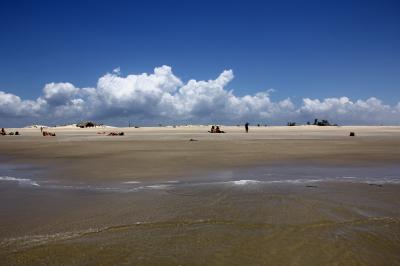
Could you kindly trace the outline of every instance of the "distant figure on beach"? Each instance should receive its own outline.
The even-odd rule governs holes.
[[[6,135],[5,129],[3,128],[2,127],[0,135],[1,134],[2,135]]]
[[[214,125],[212,126],[211,127],[210,131],[207,132],[211,133],[215,133],[215,129]]]
[[[249,129],[249,124],[248,121],[245,125],[245,128],[247,134]]]
[[[40,129],[42,133],[43,131],[43,127],[41,125]]]

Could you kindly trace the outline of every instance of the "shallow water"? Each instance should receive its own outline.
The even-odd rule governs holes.
[[[396,165],[380,167],[329,167],[302,165],[285,165],[253,168],[249,169],[245,168],[215,172],[206,176],[194,176],[172,180],[146,181],[133,180],[127,181],[117,181],[100,182],[96,180],[86,180],[86,182],[67,182],[56,178],[46,179],[39,176],[42,169],[27,165],[22,165],[0,164],[0,186],[4,185],[8,182],[27,187],[31,186],[43,189],[70,190],[109,191],[110,192],[136,192],[147,189],[167,189],[180,187],[206,186],[211,185],[215,186],[234,185],[242,186],[259,185],[287,184],[300,185],[325,182],[363,183],[371,185],[396,184],[400,184],[400,167]]]
[[[398,167],[320,167],[301,165],[283,165],[272,167],[233,170],[214,173],[206,177],[192,177],[183,179],[146,182],[134,180],[97,183],[90,180],[86,183],[67,183],[58,179],[46,180],[36,174],[29,177],[30,167],[16,170],[9,166],[0,168],[0,202],[0,265],[64,264],[68,265],[97,264],[220,265],[319,265],[323,264],[342,265],[397,265],[400,260],[400,189]]]

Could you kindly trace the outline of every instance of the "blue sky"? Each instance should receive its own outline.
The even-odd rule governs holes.
[[[390,105],[396,105],[400,99],[400,2],[394,1],[187,1],[1,1],[0,6],[0,91],[16,95],[24,99],[35,99],[41,95],[44,85],[51,82],[68,82],[77,87],[95,87],[99,78],[117,67],[121,67],[121,75],[152,73],[154,68],[164,65],[171,66],[175,75],[186,83],[189,79],[204,80],[215,79],[223,70],[232,69],[235,77],[224,89],[233,90],[236,96],[252,95],[263,90],[274,88],[271,97],[278,101],[289,98],[296,104],[300,104],[303,98],[320,99],[345,96],[353,100],[375,97]]]

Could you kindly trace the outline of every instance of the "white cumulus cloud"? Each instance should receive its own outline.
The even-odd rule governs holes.
[[[299,110],[299,112],[304,116],[308,116],[323,117],[327,119],[340,121],[346,123],[372,124],[387,123],[400,123],[398,115],[400,114],[398,108],[393,107],[386,105],[380,100],[374,97],[372,97],[366,100],[358,100],[354,102],[346,97],[341,97],[339,98],[328,98],[321,101],[317,99],[312,100],[308,98],[303,99],[303,104]]]
[[[399,123],[400,103],[395,106],[386,105],[379,99],[372,97],[368,99],[353,101],[346,97],[319,99],[304,98],[302,103],[297,107],[289,98],[279,101],[273,101],[270,96],[271,90],[258,92],[252,95],[238,96],[228,89],[229,82],[234,78],[233,70],[224,70],[216,79],[204,80],[191,80],[184,82],[173,74],[171,67],[167,66],[162,66],[154,69],[153,73],[149,74],[145,73],[122,76],[119,68],[99,78],[96,87],[80,88],[68,82],[60,83],[49,83],[44,86],[42,95],[35,100],[24,100],[16,95],[0,91],[0,120],[15,124],[58,121],[56,122],[73,122],[90,119],[117,124],[121,124],[127,121],[152,124],[169,122],[216,123],[239,123],[247,121],[265,123],[278,123],[283,124],[289,121],[306,122],[316,118],[329,120],[335,123],[353,123],[362,124]]]

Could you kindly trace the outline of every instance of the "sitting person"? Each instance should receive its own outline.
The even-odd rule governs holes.
[[[215,133],[226,133],[224,131],[220,130],[219,126],[216,126]]]
[[[0,134],[1,135],[6,135],[6,132],[4,128],[2,128]]]
[[[212,126],[210,131],[207,132],[211,133],[215,133],[215,128],[216,127]]]

